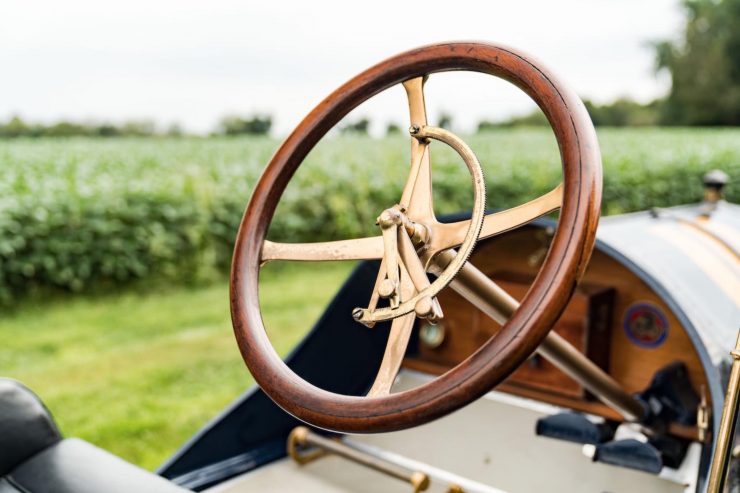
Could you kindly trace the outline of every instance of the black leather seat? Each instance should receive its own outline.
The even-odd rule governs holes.
[[[0,493],[183,493],[188,491],[156,475],[132,465],[113,455],[82,440],[62,437],[49,412],[35,394],[15,380],[0,378]]]

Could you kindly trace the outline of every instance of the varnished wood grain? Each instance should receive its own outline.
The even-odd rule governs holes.
[[[502,326],[480,311],[471,307],[464,298],[452,290],[446,290],[441,294],[439,299],[447,315],[443,323],[448,336],[442,345],[433,349],[420,344],[419,351],[419,359],[433,363],[451,367],[462,361],[475,351],[502,328]],[[585,396],[583,387],[569,377],[541,356],[533,355],[507,378],[508,382],[574,397],[581,397]],[[589,312],[592,300],[596,300],[601,292],[607,290],[581,284],[575,293],[567,309],[553,329],[578,350],[586,354],[589,344],[597,341],[589,341]],[[531,283],[532,276],[517,276],[508,271],[500,271],[491,276],[501,287],[519,301],[523,298]],[[600,334],[594,332],[595,338]]]
[[[579,289],[589,291],[594,286],[614,288],[613,310],[609,320],[608,337],[601,350],[608,350],[608,363],[606,367],[610,375],[630,392],[635,393],[645,389],[657,371],[672,362],[681,361],[686,365],[692,386],[698,392],[707,387],[705,373],[693,343],[675,315],[653,290],[626,268],[605,254],[597,251],[593,256]],[[435,350],[422,350],[418,357],[406,359],[405,367],[435,373],[443,373],[466,357],[471,347],[486,337],[478,320],[483,314],[464,305],[451,289],[439,294],[448,327],[446,345],[439,349],[444,355],[431,355]],[[540,230],[531,227],[518,230],[481,244],[471,260],[487,272],[516,272],[523,278],[534,274],[540,266],[531,262],[545,246]],[[500,386],[499,390],[618,420],[620,416],[600,403],[573,392],[575,383],[553,367],[551,372],[530,373],[526,376],[537,381],[527,381],[517,378],[523,370],[514,373]],[[662,344],[655,348],[647,348],[636,345],[626,335],[623,325],[625,314],[632,304],[647,302],[655,306],[665,314],[668,322],[668,336]],[[560,320],[576,320],[583,312],[583,296],[575,295]],[[480,333],[474,333],[461,327],[476,327]],[[552,374],[558,374],[571,382],[566,384]],[[586,353],[597,349],[581,347]],[[591,331],[600,329],[591,323]],[[579,347],[571,335],[570,342]],[[694,429],[690,434],[697,435]],[[563,335],[563,329],[557,330]]]

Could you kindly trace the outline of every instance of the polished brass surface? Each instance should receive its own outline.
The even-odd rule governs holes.
[[[376,237],[309,243],[282,243],[265,240],[262,248],[261,259],[262,263],[277,260],[313,261],[356,260],[371,260],[383,258],[383,240],[381,236]]]
[[[317,261],[336,260],[369,260],[383,258],[383,241],[381,236],[366,238],[310,243],[282,243],[265,241],[262,252],[262,262],[277,260]],[[550,192],[529,202],[510,209],[485,215],[479,239],[488,238],[526,224],[559,208],[562,202],[562,184]],[[432,232],[425,251],[428,258],[440,251],[459,246],[462,242],[469,225],[468,220],[454,223],[439,223],[435,221],[431,225]]]
[[[338,440],[333,440],[317,434],[305,427],[300,426],[293,429],[289,435],[287,443],[288,455],[299,464],[303,465],[327,454],[331,454],[339,456],[382,473],[409,483],[414,493],[425,491],[430,486],[429,478],[426,474],[419,471],[411,471],[389,461],[352,447]],[[311,447],[318,449],[311,452],[299,452],[297,447]]]
[[[478,240],[491,237],[524,225],[542,216],[559,209],[562,203],[563,188],[561,184],[550,192],[522,205],[499,212],[489,214],[485,216]],[[428,251],[431,257],[441,251],[456,247],[462,243],[465,233],[469,227],[468,220],[452,223],[438,223],[434,224]]]
[[[704,200],[708,203],[715,204],[723,199],[723,195],[721,191],[713,188],[705,188],[704,193]]]
[[[740,332],[734,350],[730,353],[733,359],[729,379],[718,435],[715,441],[715,448],[710,469],[707,491],[709,493],[723,492],[729,466],[730,451],[732,448],[735,435],[736,422],[738,415],[738,403],[740,392]]]
[[[404,207],[409,216],[426,223],[431,223],[434,219],[432,200],[432,184],[430,158],[429,141],[425,139],[411,138],[411,169],[400,200],[400,205]],[[427,77],[418,77],[402,83],[407,94],[410,122],[410,132],[415,138],[419,129],[428,125],[423,88]]]
[[[369,260],[383,258],[383,241],[381,236],[374,237],[313,243],[282,243],[265,241],[262,251],[262,262],[278,260],[315,261],[340,260]],[[559,208],[562,202],[562,184],[550,192],[529,202],[510,209],[485,215],[479,239],[484,239],[510,230],[528,223]],[[462,221],[454,223],[439,223],[434,221],[431,227],[432,231],[430,240],[427,244],[425,258],[429,258],[440,251],[457,247],[462,243],[465,233],[469,227],[469,221]]]
[[[308,428],[299,426],[293,429],[289,435],[286,446],[287,454],[297,463],[301,465],[307,464],[327,455],[327,451],[325,449],[317,448],[307,451],[299,452],[298,447],[306,445],[310,431]]]
[[[715,208],[718,202],[724,199],[724,188],[729,181],[730,177],[724,171],[717,169],[710,171],[703,176],[704,192],[704,198],[705,204],[709,206],[710,212]]]
[[[628,421],[639,421],[645,413],[643,406],[614,379],[559,335],[551,331],[538,349],[539,353],[605,403],[617,411]],[[504,324],[519,306],[518,302],[486,275],[468,262],[460,271],[450,286],[476,307],[499,323]],[[454,251],[445,251],[436,257],[432,270],[444,268],[445,264],[454,258]]]
[[[398,254],[398,242],[399,226],[403,224],[403,213],[399,210],[395,208],[391,208],[384,211],[376,221],[381,228],[384,247],[384,251],[385,279],[382,279],[378,287],[378,293],[380,297],[389,299],[390,307],[394,309],[398,308],[401,302],[399,275]]]
[[[618,412],[628,421],[639,421],[644,417],[646,410],[640,402],[631,394],[623,389],[621,385],[607,373],[556,333],[550,332],[538,349],[538,353],[540,354],[598,398]]]
[[[458,253],[432,283],[425,286],[412,297],[395,304],[391,297],[391,307],[359,309],[353,310],[353,316],[357,321],[368,325],[402,316],[413,311],[432,319],[439,318],[441,311],[435,297],[452,279],[467,260],[475,245],[482,226],[485,214],[485,185],[481,167],[476,156],[463,140],[447,130],[429,126],[418,127],[414,126],[414,138],[420,141],[427,139],[437,140],[450,146],[461,156],[471,174],[474,199],[470,221],[466,222],[467,228]],[[396,235],[407,235],[406,228],[398,227],[409,222],[419,222],[418,218],[412,217],[403,212],[406,208],[405,204],[385,210],[378,223],[383,231],[384,244],[387,249],[397,246],[394,241],[387,239],[391,234],[388,230],[393,230]],[[423,265],[416,266],[417,258],[416,252],[412,254],[406,249],[407,270],[418,273],[412,277],[418,285],[425,284],[420,280],[419,268],[423,270]],[[390,271],[395,262],[396,250],[384,253],[386,271]],[[380,284],[380,289],[386,288],[387,284],[383,279]],[[412,192],[409,204],[416,203]],[[424,244],[416,246],[423,251]]]
[[[400,369],[414,324],[415,318],[415,313],[409,313],[401,317],[394,319],[391,325],[390,331],[383,358],[375,380],[367,395],[371,396],[384,395],[389,393],[391,388]],[[401,287],[401,295],[405,298],[412,295],[414,291],[414,287],[409,279],[409,276],[403,276]]]

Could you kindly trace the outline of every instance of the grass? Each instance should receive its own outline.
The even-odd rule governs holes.
[[[47,303],[29,303],[0,318],[0,374],[21,380],[39,394],[49,407],[65,435],[84,438],[134,463],[150,469],[160,464],[197,430],[254,382],[237,350],[230,324],[227,281],[223,280],[208,286],[193,288],[183,287],[139,293],[132,292],[110,296],[53,300]],[[351,268],[349,264],[314,264],[266,268],[261,284],[261,299],[266,325],[273,343],[280,354],[285,355],[309,329]]]

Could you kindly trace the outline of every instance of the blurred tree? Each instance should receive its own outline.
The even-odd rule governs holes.
[[[614,102],[606,105],[598,105],[588,100],[584,100],[584,104],[595,126],[639,126],[654,125],[658,123],[659,115],[660,100],[643,105],[627,98],[620,98]]]
[[[28,135],[30,128],[20,117],[16,115],[11,118],[8,123],[0,126],[0,136],[7,137],[16,137]]]
[[[394,122],[390,122],[387,124],[386,131],[386,135],[388,135],[399,134],[401,131],[400,126]]]
[[[220,128],[222,134],[229,135],[241,135],[245,134],[256,135],[264,135],[268,134],[272,126],[272,117],[268,115],[255,115],[248,118],[243,118],[235,116],[228,116],[223,118],[220,123]]]
[[[340,132],[345,133],[355,133],[360,134],[367,135],[368,133],[370,122],[368,118],[363,118],[353,123],[349,123],[340,128]]]
[[[485,120],[483,120],[478,123],[477,132],[483,132],[492,131],[498,128],[501,128],[502,126],[501,122],[496,122]]]
[[[101,124],[95,127],[93,133],[98,136],[103,137],[114,137],[120,135],[120,130],[114,125],[107,123]]]
[[[545,126],[549,124],[543,113],[537,108],[530,113],[520,116],[515,116],[503,121],[493,121],[483,120],[478,123],[478,131],[480,132],[493,130],[497,128],[502,128],[524,126]]]
[[[120,126],[109,123],[81,123],[70,121],[59,121],[50,125],[38,124],[29,124],[25,122],[18,116],[14,116],[6,124],[0,123],[0,138],[31,137],[67,137],[80,136],[103,137],[132,136],[150,136],[157,135],[156,127],[153,122],[145,120],[127,122]]]
[[[621,98],[612,103],[603,105],[599,105],[584,99],[584,104],[595,126],[639,126],[654,125],[658,123],[660,108],[663,101],[659,100],[644,105],[625,98]],[[536,108],[531,113],[520,116],[511,117],[507,120],[495,122],[485,120],[478,123],[478,132],[492,130],[496,128],[503,128],[525,126],[550,126],[544,114],[540,109]]]
[[[672,88],[662,108],[661,123],[672,125],[740,125],[740,0],[682,0],[687,16],[687,23],[681,39],[676,41],[664,41],[656,44],[656,64],[658,70],[667,70],[672,78]]]
[[[150,136],[155,134],[155,126],[153,122],[145,120],[141,121],[133,121],[125,122],[122,126],[120,130],[120,134],[127,136]]]
[[[183,129],[180,124],[179,124],[175,122],[168,127],[166,134],[170,137],[181,137],[185,134],[184,133]]]
[[[85,127],[84,125],[66,121],[62,121],[45,128],[43,132],[43,136],[56,137],[62,137],[83,136],[90,133],[90,129]]]
[[[438,126],[445,129],[450,130],[452,126],[453,120],[453,119],[452,115],[446,112],[442,112],[439,117]]]

